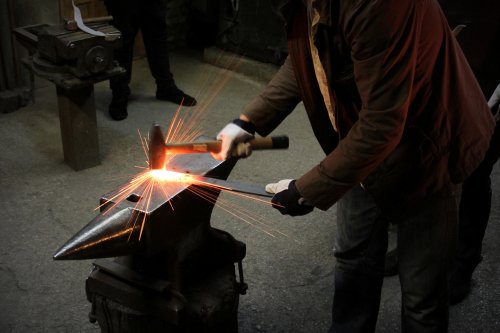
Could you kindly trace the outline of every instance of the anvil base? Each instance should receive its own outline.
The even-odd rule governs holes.
[[[201,277],[187,285],[182,294],[170,289],[170,285],[167,281],[142,275],[115,261],[105,260],[95,261],[95,267],[86,281],[86,291],[88,300],[92,303],[92,309],[89,317],[91,322],[97,321],[102,332],[139,333],[167,332],[181,333],[204,333],[238,332],[237,315],[239,296],[238,286],[235,276],[234,264],[225,265]]]

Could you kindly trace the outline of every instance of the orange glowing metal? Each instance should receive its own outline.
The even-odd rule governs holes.
[[[193,181],[193,176],[184,173],[176,172],[164,169],[157,169],[153,170],[149,171],[151,177],[158,181],[163,182],[173,182],[188,183],[192,183]]]
[[[165,183],[169,182],[173,182],[187,184],[194,184],[201,185],[207,187],[211,187],[219,189],[223,189],[230,190],[230,188],[218,185],[211,184],[205,181],[198,179],[197,176],[179,172],[172,171],[164,169],[160,170],[161,169],[149,170],[150,176],[156,181]]]

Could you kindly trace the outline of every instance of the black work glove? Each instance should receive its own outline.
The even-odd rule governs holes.
[[[279,210],[281,214],[285,215],[296,216],[300,216],[305,215],[313,211],[314,207],[306,202],[300,194],[297,189],[295,185],[295,180],[283,180],[279,182],[272,184],[268,184],[266,187],[266,191],[271,193],[275,193],[271,201],[275,209]]]

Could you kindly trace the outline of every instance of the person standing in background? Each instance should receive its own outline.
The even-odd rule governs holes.
[[[148,62],[151,73],[156,83],[156,99],[168,101],[185,106],[193,106],[197,103],[196,99],[180,90],[176,85],[170,69],[168,42],[168,35],[166,19],[167,0],[104,0],[108,12],[113,18],[112,24],[121,31],[123,43],[121,47],[115,50],[114,56],[120,66],[124,68],[127,72],[110,79],[110,86],[113,96],[109,108],[109,114],[113,120],[124,120],[128,115],[127,109],[128,99],[131,92],[129,86],[131,80],[134,43],[137,32],[142,32]]]
[[[492,198],[491,175],[494,166],[500,157],[500,114],[499,110],[500,88],[500,84],[487,102],[495,117],[496,123],[496,127],[490,142],[490,146],[483,161],[479,166],[465,182],[462,187],[462,192],[459,210],[459,221],[457,249],[454,262],[454,269],[451,276],[449,285],[450,291],[450,304],[454,305],[465,299],[470,292],[472,285],[472,276],[478,264],[483,260],[482,251],[482,246],[490,215]]]
[[[477,169],[463,184],[459,215],[459,223],[457,252],[455,258],[455,268],[450,279],[450,304],[456,304],[462,301],[469,293],[472,285],[472,276],[477,266],[482,260],[482,244],[490,216],[492,196],[491,180],[490,176],[494,165],[500,157],[500,133],[498,105],[500,74],[500,21],[497,16],[500,11],[500,3],[496,0],[467,0],[463,1],[439,0],[451,26],[462,24],[466,26],[457,37],[458,40],[479,83],[493,115],[496,116],[496,127],[484,160]]]

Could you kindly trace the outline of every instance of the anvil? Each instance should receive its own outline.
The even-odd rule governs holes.
[[[119,194],[120,188],[108,193],[100,198],[101,213],[63,245],[54,255],[55,260],[89,259],[124,256],[152,257],[161,256],[165,264],[163,275],[171,282],[178,281],[179,267],[184,259],[206,245],[213,239],[210,218],[215,202],[221,190],[205,188],[203,190],[210,191],[213,199],[209,201],[197,195],[189,188],[194,185],[182,183],[173,183],[166,186],[155,186],[152,190],[148,207],[139,209],[138,202],[144,199],[145,185],[139,187],[124,200],[117,202],[114,198]],[[207,154],[175,156],[169,163],[170,170],[222,179],[226,179],[236,162],[235,160],[217,161]],[[220,255],[233,262],[242,255],[223,251]]]
[[[54,256],[55,260],[118,257],[111,261],[98,261],[94,263],[94,269],[86,281],[87,298],[92,304],[92,310],[89,316],[92,322],[98,321],[101,328],[106,327],[110,332],[128,330],[135,325],[158,327],[147,332],[237,332],[237,313],[239,294],[245,294],[246,286],[243,280],[242,260],[246,253],[246,246],[226,232],[210,227],[210,216],[220,190],[203,188],[211,193],[211,201],[195,194],[192,187],[197,186],[184,183],[174,183],[167,186],[152,187],[149,206],[142,208],[136,204],[145,199],[143,186],[138,188],[121,201],[113,200],[120,192],[120,188],[101,197],[101,213],[61,247]],[[226,179],[237,160],[217,161],[207,154],[175,156],[168,164],[170,170]],[[234,263],[238,263],[239,283],[235,280]],[[122,320],[116,318],[130,318],[130,322]]]

